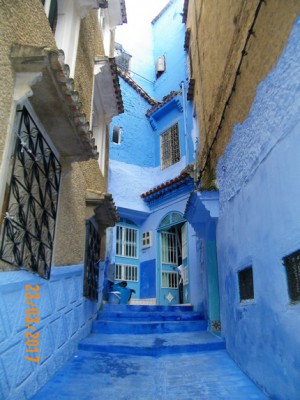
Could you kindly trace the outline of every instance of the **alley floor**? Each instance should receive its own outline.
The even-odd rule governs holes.
[[[67,364],[55,374],[55,375],[31,400],[124,400],[188,400],[259,400],[268,399],[238,367],[229,356],[225,350],[209,351],[168,355],[160,357],[108,354],[79,350]]]

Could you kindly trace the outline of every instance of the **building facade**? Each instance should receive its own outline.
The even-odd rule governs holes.
[[[299,379],[299,338],[297,333],[300,326],[299,253],[300,211],[298,203],[299,185],[295,183],[299,174],[299,118],[300,97],[299,86],[299,26],[300,1],[283,1],[227,2],[186,0],[184,4],[183,19],[186,26],[185,41],[189,66],[189,95],[192,100],[199,120],[200,146],[197,159],[196,188],[189,201],[185,215],[197,232],[203,232],[204,224],[215,225],[217,257],[218,264],[222,333],[226,340],[227,350],[240,367],[262,388],[274,399],[298,399],[300,390]]]
[[[219,304],[217,278],[216,250],[213,246],[207,255],[206,244],[201,236],[197,234],[184,215],[190,194],[194,189],[194,163],[198,145],[198,131],[197,116],[193,111],[192,104],[188,97],[188,78],[185,45],[185,29],[182,18],[183,1],[169,1],[157,16],[146,24],[135,47],[133,42],[128,50],[123,42],[123,52],[132,55],[125,70],[122,63],[119,64],[119,73],[124,105],[124,113],[114,118],[111,125],[110,146],[110,167],[109,190],[113,194],[121,219],[114,231],[114,261],[115,283],[126,279],[129,287],[135,290],[131,303],[148,303],[172,305],[192,303],[195,309],[210,321],[212,330],[219,329]],[[211,257],[210,279],[206,270],[206,257]],[[149,49],[152,49],[152,56],[149,60]],[[140,60],[148,60],[144,65]]]
[[[118,0],[108,2],[92,0],[60,1],[9,1],[0,1],[0,37],[1,75],[0,118],[1,122],[0,145],[0,226],[1,230],[0,245],[1,372],[0,397],[8,399],[30,398],[74,352],[80,339],[87,335],[101,299],[101,284],[106,255],[106,228],[114,225],[118,218],[112,195],[107,191],[109,125],[112,117],[124,111],[116,66],[110,47],[114,48],[114,31],[117,25],[126,22],[125,2]]]

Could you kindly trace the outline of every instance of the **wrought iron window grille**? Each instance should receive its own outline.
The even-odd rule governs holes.
[[[1,232],[0,249],[0,259],[20,269],[24,269],[38,274],[48,280],[50,277],[58,199],[61,170],[61,166],[40,130],[26,108],[19,111],[20,117],[13,160],[12,173],[9,190],[7,206]]]
[[[98,231],[91,220],[87,220],[86,223],[86,238],[85,249],[84,272],[84,288],[83,292],[84,296],[94,301],[98,301],[98,291],[99,271],[100,241],[101,239]]]

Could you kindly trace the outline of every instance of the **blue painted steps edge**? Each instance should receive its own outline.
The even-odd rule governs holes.
[[[157,321],[176,321],[199,320],[204,320],[203,315],[200,313],[192,311],[180,312],[158,311],[141,311],[143,312],[135,311],[136,312],[128,311],[99,311],[97,314],[97,320],[105,321],[122,320],[126,320],[126,319],[134,321],[142,320]]]
[[[107,353],[135,355],[140,355],[157,357],[162,356],[167,354],[186,353],[206,351],[211,351],[227,349],[226,348],[225,342],[212,342],[214,343],[209,343],[172,346],[148,347],[134,347],[118,345],[114,346],[94,344],[79,344],[78,349],[88,351],[94,351],[100,353]]]
[[[94,320],[92,327],[92,333],[107,333],[130,334],[141,334],[162,333],[185,332],[189,332],[202,331],[207,330],[208,326],[208,322],[204,320],[188,321],[145,321],[132,321],[108,321]]]
[[[112,304],[104,303],[102,309],[104,311],[123,311],[142,312],[146,311],[150,312],[157,311],[165,311],[174,312],[183,311],[181,312],[189,311],[193,311],[193,306],[191,305],[176,305],[172,306],[156,305],[132,305],[116,304]]]

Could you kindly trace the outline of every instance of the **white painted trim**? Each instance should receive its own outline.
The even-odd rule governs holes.
[[[63,1],[59,0],[58,3],[57,20],[57,24],[55,33],[55,37],[56,43],[58,48],[63,50],[65,55],[65,63],[69,65],[70,69],[70,77],[74,78],[77,52],[79,37],[80,25],[81,19],[76,6],[76,2],[72,0],[67,0]]]

